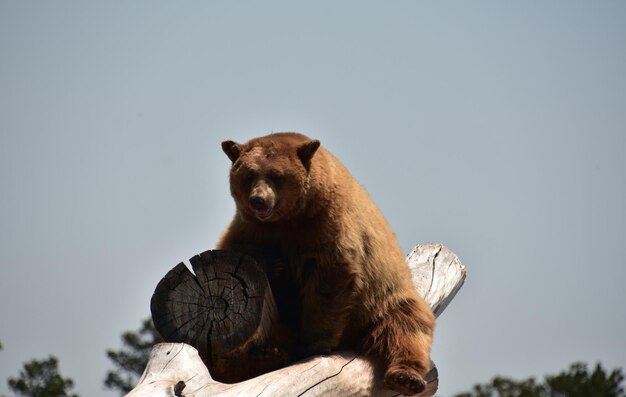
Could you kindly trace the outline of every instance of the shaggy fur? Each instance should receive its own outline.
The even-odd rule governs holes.
[[[428,306],[415,290],[402,252],[388,224],[367,193],[355,180],[343,165],[317,142],[297,133],[278,133],[250,140],[242,145],[228,140],[221,145],[232,162],[230,176],[231,192],[237,207],[236,215],[219,242],[218,248],[235,250],[250,254],[264,266],[274,292],[282,319],[298,335],[295,344],[300,350],[299,356],[328,353],[333,350],[348,347],[357,348],[380,362],[384,370],[384,379],[388,387],[404,394],[414,394],[423,390],[425,383],[423,377],[429,368],[429,356],[435,318]]]

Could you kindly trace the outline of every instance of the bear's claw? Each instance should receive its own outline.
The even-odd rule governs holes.
[[[406,396],[414,395],[422,392],[426,386],[424,379],[415,370],[407,369],[398,369],[396,370],[388,370],[384,377],[386,385],[391,389],[397,391]]]

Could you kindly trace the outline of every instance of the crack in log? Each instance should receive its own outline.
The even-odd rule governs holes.
[[[170,358],[166,364],[162,368],[160,373],[163,373],[168,366],[182,351],[183,348],[185,348],[181,346],[178,350],[175,355]],[[169,354],[171,351],[167,353]]]
[[[190,274],[191,272],[191,277],[192,283],[188,283],[187,285],[190,285],[195,286],[190,288],[193,288],[194,292],[198,293],[198,295],[207,295],[207,291],[204,290],[201,283],[196,274],[192,271],[188,269],[187,270]],[[195,289],[196,285],[199,289],[200,290]]]
[[[181,383],[181,382],[185,383],[185,386],[198,376],[199,376],[198,374],[194,374],[189,378],[183,381],[178,382]],[[193,395],[191,396],[195,395],[195,393],[204,388],[206,388],[206,385],[204,385],[199,388],[191,391],[187,394]],[[183,397],[182,395],[181,397]],[[182,392],[182,389],[181,390]]]
[[[240,276],[236,274],[238,273],[234,273],[233,272],[232,277],[236,279],[241,287],[244,298],[245,304],[244,311],[246,307],[247,308],[250,298],[248,293],[248,289],[249,287],[245,280]]]
[[[165,316],[160,317],[163,318],[169,318],[181,326],[166,333],[162,330],[164,332],[160,332],[161,336],[165,339],[175,340],[178,342],[184,342],[184,340],[180,339],[181,335],[180,332],[181,328],[189,323],[195,319],[191,318],[183,322],[184,318],[188,316],[188,313],[182,313],[181,315],[173,317]]]
[[[269,384],[265,386],[259,394],[258,393],[256,397],[258,397],[262,395],[267,388],[268,386],[269,388]]]
[[[313,369],[319,365],[320,365],[321,361],[316,362],[313,366],[306,368],[307,369],[303,372],[307,372]]]
[[[196,395],[201,395],[199,392],[212,386],[211,384],[207,383],[196,389],[189,392],[188,394],[193,396]],[[227,389],[224,390],[228,390],[228,387]]]
[[[300,397],[322,383],[328,380],[337,376],[342,372],[344,368],[355,360],[355,359],[360,356],[357,355],[348,361],[348,362],[341,366],[341,367],[337,373],[327,377],[312,385],[305,390],[296,397]]]
[[[435,265],[437,258],[441,252],[441,247],[439,247],[432,257],[432,270],[430,283],[427,294],[431,292],[434,283],[435,277],[435,275],[436,265]]]
[[[240,267],[245,259],[245,256],[243,255],[241,255],[235,266],[234,274],[238,272]]]

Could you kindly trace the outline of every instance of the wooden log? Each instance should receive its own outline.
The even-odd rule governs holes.
[[[278,368],[288,363],[287,356],[278,350],[278,313],[268,281],[263,271],[251,257],[236,252],[215,250],[202,253],[190,259],[194,274],[182,263],[173,268],[158,284],[152,298],[151,307],[153,321],[156,329],[165,341],[190,344],[195,347],[214,378],[224,382],[238,382]]]
[[[398,396],[397,392],[386,389],[377,366],[365,357],[353,352],[339,352],[326,357],[314,357],[242,382],[231,384],[222,383],[215,380],[208,371],[196,349],[184,343],[164,343],[154,347],[149,363],[137,386],[127,395],[132,397],[147,396],[184,396],[188,397],[213,396],[221,397],[270,395],[275,396],[314,396],[337,395],[370,396]],[[461,287],[465,278],[465,268],[454,254],[441,244],[426,244],[415,247],[407,258],[415,286],[432,308],[436,315],[440,315]],[[426,377],[429,385],[419,396],[424,397],[435,395],[438,384],[438,374],[435,365]]]
[[[435,243],[416,245],[407,257],[407,262],[412,273],[413,277],[412,281],[416,289],[429,305],[437,317],[441,314],[456,295],[464,283],[466,275],[465,267],[461,263],[458,257],[444,245]]]
[[[384,397],[399,396],[397,392],[387,389],[382,380],[382,373],[367,360],[353,352],[341,352],[325,357],[320,356],[308,359],[246,381],[234,384],[219,383],[213,379],[194,348],[190,345],[179,343],[164,343],[155,345],[148,365],[137,386],[126,397],[143,397],[174,396],[197,397],[217,396],[222,397],[270,396],[275,397],[314,396],[377,396]],[[426,390],[418,396],[432,396],[436,392],[437,384],[436,380],[437,374],[436,370],[430,372],[426,378],[429,383]]]

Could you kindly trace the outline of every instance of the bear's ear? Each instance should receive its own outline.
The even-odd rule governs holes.
[[[312,140],[302,144],[298,146],[297,150],[297,154],[303,164],[307,169],[309,168],[311,159],[317,150],[320,146],[320,142],[317,140]]]
[[[222,142],[221,147],[222,145],[222,149],[229,158],[233,163],[238,159],[241,153],[242,148],[241,145],[233,141],[229,140]]]

